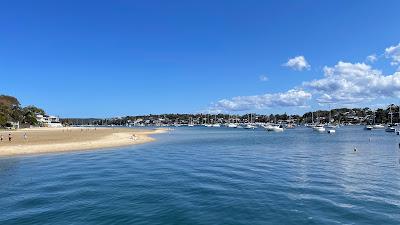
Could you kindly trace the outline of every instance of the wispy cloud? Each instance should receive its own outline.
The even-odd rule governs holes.
[[[385,49],[385,54],[386,58],[388,58],[392,60],[391,63],[391,65],[399,65],[400,63],[400,42],[398,45],[392,46],[389,47]]]
[[[282,65],[288,67],[294,70],[301,71],[306,70],[304,69],[309,69],[311,67],[309,63],[307,61],[304,56],[297,56],[295,57],[290,59],[284,64]]]
[[[367,55],[366,60],[367,62],[372,63],[376,62],[378,60],[378,56],[375,54],[373,54],[368,56]]]
[[[259,78],[260,81],[265,82],[269,80],[268,76],[264,75],[260,75]]]
[[[229,99],[223,99],[212,105],[211,109],[216,110],[218,109],[226,111],[242,111],[256,109],[261,109],[273,107],[278,107],[301,106],[305,106],[307,101],[311,99],[312,95],[304,90],[299,90],[293,89],[286,92],[269,94],[258,95],[248,96],[240,96]]]

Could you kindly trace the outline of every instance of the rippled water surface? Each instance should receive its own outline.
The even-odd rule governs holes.
[[[4,158],[0,158],[0,224],[211,224],[396,224],[400,224],[400,182],[399,147],[400,137],[380,130],[365,131],[360,127],[338,128],[336,135],[318,134],[306,128],[288,130],[283,133],[268,133],[263,130],[250,130],[219,128],[179,128],[170,133],[157,136],[158,142],[137,146],[103,150]]]

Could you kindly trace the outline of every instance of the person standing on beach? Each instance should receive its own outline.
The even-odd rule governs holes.
[[[12,135],[13,134],[9,133],[8,138],[9,138],[9,142],[13,141],[12,140]]]
[[[3,134],[1,134],[0,137],[0,142],[3,142]]]
[[[23,137],[26,142],[27,140],[28,136],[27,138],[27,133],[25,132]]]

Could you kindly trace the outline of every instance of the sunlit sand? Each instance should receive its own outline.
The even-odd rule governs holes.
[[[95,128],[91,127],[89,128],[45,128],[23,129],[15,131],[10,131],[4,130],[0,132],[3,136],[3,140],[0,144],[0,156],[7,156],[29,154],[47,153],[54,152],[62,152],[80,150],[88,150],[124,146],[139,144],[150,142],[156,140],[148,135],[166,132],[166,129],[143,130],[139,129],[117,128]],[[12,137],[12,141],[9,141],[9,136],[10,132]]]

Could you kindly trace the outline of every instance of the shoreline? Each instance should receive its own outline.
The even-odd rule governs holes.
[[[168,131],[162,128],[149,130],[125,128],[81,127],[65,127],[63,128],[32,128],[9,131],[0,131],[0,135],[3,134],[3,140],[0,144],[0,157],[49,153],[65,152],[87,150],[93,150],[142,144],[154,141],[156,139],[149,135],[164,133]],[[8,136],[10,132],[12,136],[12,141],[9,143]]]

